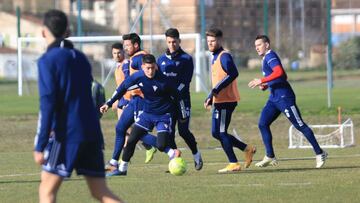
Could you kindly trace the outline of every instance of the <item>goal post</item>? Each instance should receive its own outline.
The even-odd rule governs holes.
[[[186,47],[182,47],[183,49],[193,56],[194,60],[195,91],[198,92],[205,90],[204,85],[208,79],[207,74],[203,74],[201,67],[201,63],[202,57],[205,57],[205,54],[201,54],[201,38],[199,33],[189,33],[185,34],[181,34],[180,38],[184,41],[189,40],[193,40],[193,42],[187,42]],[[24,51],[23,44],[28,43],[33,43],[45,45],[45,41],[44,38],[36,37],[19,37],[17,41],[17,65],[18,95],[21,96],[23,95],[23,89],[24,69],[23,60],[24,56],[23,53]],[[122,36],[84,36],[80,37],[68,37],[69,40],[75,43],[104,43],[117,42],[122,41]],[[164,52],[166,47],[165,37],[162,33],[161,35],[140,35],[140,37],[144,43],[148,42],[150,40],[158,41],[162,40],[160,44],[164,45],[159,47],[163,50],[158,50],[158,54]],[[187,47],[191,47],[191,52],[187,51]],[[102,74],[102,79],[106,78]],[[146,51],[151,49],[145,48]],[[104,73],[103,69],[101,73]],[[111,74],[111,70],[110,72],[107,74]]]
[[[354,126],[352,121],[349,117],[345,122],[341,124],[323,125],[308,125],[314,132],[315,137],[322,148],[343,148],[353,146],[355,145],[354,132]],[[289,129],[289,149],[302,148],[312,148],[311,144],[307,140],[303,134],[299,131],[292,125]]]

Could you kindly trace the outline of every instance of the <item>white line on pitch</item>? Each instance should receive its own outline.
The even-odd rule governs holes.
[[[4,175],[0,175],[0,178],[11,177],[16,177],[25,176],[29,176],[40,175],[40,173],[29,173],[27,174],[12,174]]]
[[[280,183],[277,185],[284,186],[298,186],[307,185],[311,185],[312,183],[311,182],[297,183],[293,183],[289,182],[291,183]]]

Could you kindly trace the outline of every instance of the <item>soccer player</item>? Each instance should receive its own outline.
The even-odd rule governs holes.
[[[116,82],[116,86],[119,86],[125,79],[125,78],[129,76],[129,62],[125,57],[125,53],[123,48],[123,44],[119,42],[117,42],[112,45],[111,51],[112,49],[112,55],[113,59],[116,63],[116,68],[114,72],[115,82]],[[117,111],[118,119],[119,119],[122,113],[123,109],[128,103],[130,99],[130,95],[125,93],[124,97],[120,98],[119,100],[115,102],[112,108]]]
[[[134,122],[136,117],[138,117],[142,110],[143,106],[143,95],[140,89],[136,89],[129,91],[130,96],[130,100],[128,104],[124,109],[120,118],[116,126],[116,140],[113,157],[109,163],[111,171],[107,173],[107,176],[115,176],[120,175],[118,161],[121,152],[124,146],[126,132],[131,126]],[[142,60],[143,55],[147,53],[141,49],[141,40],[139,36],[135,33],[131,33],[129,34],[123,35],[123,43],[125,51],[129,57],[129,75],[133,74],[140,70],[141,70]],[[147,149],[145,162],[147,163],[151,161],[156,150],[156,149],[148,145]]]
[[[241,167],[233,150],[233,147],[238,148],[244,152],[245,156],[244,168],[248,168],[256,151],[255,147],[244,143],[227,132],[231,119],[232,114],[240,99],[237,84],[237,80],[238,72],[231,55],[229,52],[224,50],[222,46],[222,40],[223,34],[221,30],[217,28],[212,28],[206,32],[208,47],[213,56],[211,69],[212,75],[212,89],[209,95],[205,100],[204,107],[209,110],[213,103],[212,124],[212,135],[215,139],[219,140],[224,151],[230,163],[224,168],[217,171],[220,173],[225,173],[235,171],[240,171]]]
[[[170,148],[177,148],[175,141],[175,127],[177,122],[179,134],[185,141],[191,150],[194,158],[195,170],[201,170],[203,163],[202,158],[200,152],[197,147],[197,143],[195,138],[189,129],[191,108],[190,91],[189,89],[194,69],[192,57],[181,49],[180,44],[180,36],[179,31],[175,28],[169,28],[165,33],[167,46],[168,48],[165,53],[160,56],[157,61],[157,64],[161,72],[168,77],[174,84],[180,92],[180,96],[183,102],[181,103],[182,107],[186,112],[185,119],[180,119],[181,117],[179,109],[172,114],[172,123],[170,137]]]
[[[172,85],[168,78],[159,72],[154,55],[147,54],[142,57],[142,71],[133,74],[122,83],[116,90],[111,99],[109,99],[105,105],[100,108],[101,113],[106,112],[118,98],[122,97],[129,88],[132,89],[139,90],[140,89],[144,96],[143,111],[139,116],[133,127],[123,154],[121,162],[119,166],[119,175],[127,175],[128,164],[133,154],[138,141],[148,135],[148,132],[152,130],[155,125],[157,132],[157,147],[161,152],[165,151],[168,146],[171,121],[171,112],[174,107],[172,99],[178,100],[179,98],[178,91]],[[175,150],[174,158],[180,156],[179,150]]]
[[[33,154],[35,163],[42,165],[41,180],[39,188],[39,202],[55,202],[57,193],[64,178],[70,177],[74,168],[79,176],[83,174],[93,197],[102,202],[122,202],[108,188],[105,180],[104,161],[102,149],[103,149],[103,139],[100,124],[92,98],[91,93],[91,85],[92,79],[91,70],[91,66],[86,57],[83,53],[75,49],[70,41],[64,40],[68,27],[68,23],[66,15],[62,11],[56,10],[49,10],[44,17],[44,25],[42,29],[42,33],[48,46],[46,51],[38,61],[40,110],[37,133],[35,139],[35,145]],[[52,148],[48,144],[51,129],[55,135],[52,140]]]
[[[131,108],[127,111],[125,116],[121,118],[122,113],[128,104],[131,97],[130,91],[113,104],[112,108],[117,110],[118,122],[115,129],[116,133],[113,153],[112,158],[105,167],[106,171],[109,176],[118,174],[118,162],[121,152],[126,141],[126,136],[130,135],[130,127],[133,121],[131,122],[132,118],[134,115],[134,110],[135,109]],[[129,65],[130,67],[130,62],[126,59],[122,43],[117,42],[112,45],[112,53],[113,59],[117,64],[117,66],[114,73],[115,77],[116,85],[118,86],[129,76],[130,72]],[[156,151],[156,149],[150,145],[142,143],[146,149],[146,158],[145,163],[150,162],[153,157],[153,155]],[[130,125],[124,126],[123,123],[130,123]],[[134,107],[133,103],[130,107]],[[129,128],[125,129],[128,126]],[[139,55],[140,57],[143,55]],[[131,120],[127,122],[127,120]]]
[[[296,99],[295,94],[287,80],[287,76],[278,56],[270,47],[270,39],[265,35],[258,35],[255,40],[255,48],[259,56],[263,58],[262,69],[264,77],[260,79],[256,78],[249,82],[248,86],[253,89],[257,86],[263,91],[269,88],[270,92],[269,98],[262,111],[258,124],[266,150],[266,154],[262,160],[254,165],[260,167],[265,167],[269,165],[274,166],[278,164],[275,155],[272,143],[272,134],[270,128],[271,123],[276,120],[281,113],[283,113],[297,130],[301,131],[312,146],[316,154],[316,168],[321,168],[325,163],[327,153],[321,149],[312,131],[303,120],[296,104]]]

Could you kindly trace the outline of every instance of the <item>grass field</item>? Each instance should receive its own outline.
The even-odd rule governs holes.
[[[287,135],[289,124],[282,115],[272,126],[275,150],[280,162],[280,166],[260,169],[253,166],[238,173],[220,175],[215,172],[226,165],[226,159],[222,150],[215,150],[220,144],[210,136],[211,113],[203,110],[202,105],[206,93],[197,93],[192,95],[193,107],[191,128],[197,139],[202,152],[205,164],[203,170],[198,172],[194,169],[190,150],[183,150],[183,155],[188,163],[188,172],[183,176],[176,177],[166,173],[168,160],[164,154],[157,153],[155,159],[149,164],[144,164],[145,152],[138,150],[135,154],[126,177],[115,177],[108,179],[109,186],[115,193],[120,195],[128,202],[265,202],[359,202],[360,196],[360,150],[358,146],[342,149],[328,149],[329,157],[325,167],[321,169],[314,169],[315,162],[312,150],[308,149],[287,149],[288,143]],[[15,81],[0,80],[0,202],[37,202],[37,188],[39,184],[39,167],[34,164],[32,158],[32,147],[36,128],[38,105],[37,91],[35,83],[30,82],[24,91],[26,95],[22,97],[17,97],[17,85]],[[341,106],[343,110],[343,119],[351,117],[355,125],[355,140],[359,140],[360,128],[360,70],[352,71],[341,71],[333,73],[335,79],[333,93],[332,108],[327,108],[326,77],[325,71],[314,71],[288,72],[289,78],[297,94],[297,101],[305,121],[309,124],[330,124],[337,123],[336,107]],[[249,89],[246,85],[248,81],[254,77],[259,77],[259,73],[251,71],[240,71],[239,88],[242,100],[233,116],[230,132],[234,129],[248,142],[255,144],[258,148],[258,152],[255,157],[255,162],[262,158],[264,151],[257,127],[258,115],[267,97],[267,93]],[[64,182],[58,197],[59,202],[93,202],[82,178],[74,174],[71,179]],[[115,114],[109,113],[101,120],[106,144],[105,156],[109,159],[113,145],[114,137]],[[176,138],[180,147],[185,147],[184,141]],[[243,160],[242,152],[236,150],[239,159]],[[107,95],[110,95],[113,87],[108,87]]]

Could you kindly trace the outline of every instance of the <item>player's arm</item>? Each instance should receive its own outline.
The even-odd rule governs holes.
[[[260,89],[263,90],[267,89],[267,87],[266,83],[285,76],[286,78],[286,74],[280,62],[277,58],[273,57],[267,60],[267,64],[271,67],[272,71],[273,72],[269,75],[260,79],[259,78],[255,78],[251,81],[249,82],[248,86],[252,88],[259,86]]]
[[[213,99],[213,94],[211,91],[205,100],[204,103],[204,108],[206,109],[210,109],[211,105],[212,107]]]
[[[194,66],[193,62],[192,57],[189,57],[189,59],[185,61],[184,65],[183,70],[180,76],[180,83],[177,88],[182,94],[185,89],[187,89],[184,87],[189,86],[190,82],[191,82],[194,70]]]
[[[137,74],[135,74],[125,79],[118,87],[114,92],[112,96],[104,105],[100,107],[100,112],[103,113],[107,112],[107,110],[111,107],[113,103],[121,98],[126,92],[126,91],[138,88],[137,84],[136,86],[137,78],[138,80]]]
[[[126,93],[124,96],[120,98],[121,99],[117,101],[119,102],[115,102],[112,106],[113,109],[123,108],[128,105],[129,101],[126,97],[127,95]],[[122,68],[123,77],[120,84],[127,78],[130,76],[129,69],[129,63],[123,63]],[[116,105],[116,106],[114,105],[115,103]]]
[[[45,148],[48,143],[49,137],[50,134],[54,116],[56,99],[56,91],[55,74],[52,67],[47,63],[43,60],[39,60],[39,76],[38,83],[40,102],[40,108],[38,126],[37,132],[34,143],[35,144],[34,151],[34,159],[36,163],[41,164],[44,162],[42,151],[43,152]]]
[[[167,77],[167,82],[165,86],[165,90],[174,100],[181,113],[181,119],[186,119],[190,116],[186,113],[186,110],[184,102],[182,98],[181,99],[181,94],[179,90],[178,90],[176,86],[172,85],[173,83],[172,84],[168,78]]]
[[[236,67],[230,54],[226,53],[225,53],[221,55],[220,61],[224,71],[227,73],[227,76],[217,84],[216,85],[212,90],[211,93],[215,96],[223,89],[233,82],[236,78],[238,76],[238,72]]]

